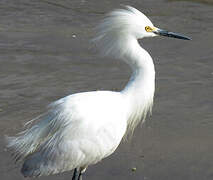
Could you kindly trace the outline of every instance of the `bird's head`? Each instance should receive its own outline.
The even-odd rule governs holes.
[[[104,52],[104,54],[109,54],[114,51],[119,49],[117,48],[123,46],[121,45],[126,43],[127,38],[131,37],[137,39],[146,38],[144,37],[165,36],[170,37],[187,40],[191,39],[187,37],[180,34],[175,33],[160,29],[154,26],[150,20],[142,13],[136,9],[130,6],[124,6],[127,8],[123,9],[118,9],[113,11],[106,15],[106,16],[102,21],[97,27],[97,37],[93,39],[99,43],[99,41],[102,48],[103,46],[102,50],[106,50],[109,52]]]

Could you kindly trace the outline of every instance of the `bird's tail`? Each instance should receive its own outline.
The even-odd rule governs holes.
[[[26,124],[31,126],[20,133],[15,137],[6,137],[7,147],[13,151],[13,155],[16,161],[23,159],[24,163],[21,171],[24,176],[34,177],[37,176],[53,174],[67,170],[75,169],[75,165],[79,163],[77,156],[78,153],[73,151],[71,152],[70,151],[73,147],[72,143],[69,143],[66,139],[68,132],[70,132],[70,123],[72,123],[70,120],[71,115],[69,109],[70,108],[64,108],[64,98],[51,104],[47,113],[43,114],[35,119]],[[66,163],[67,161],[75,163],[72,164]],[[72,156],[69,154],[70,152]]]
[[[21,172],[25,177],[37,177],[37,176],[53,174],[73,169],[74,167],[69,164],[67,165],[66,161],[72,162],[69,155],[68,149],[72,149],[72,144],[64,143],[63,139],[64,137],[61,131],[57,131],[52,125],[53,118],[51,122],[47,123],[47,118],[46,120],[41,121],[35,125],[19,134],[19,136],[15,137],[7,137],[8,144],[8,148],[11,148],[14,152],[14,157],[16,161],[23,159],[24,162],[22,167]],[[77,161],[73,166],[78,163]]]
[[[45,153],[37,152],[34,153],[26,157],[22,167],[21,169],[21,173],[22,173],[24,177],[36,177],[46,175],[55,174],[59,172],[63,172],[62,166],[60,166],[60,161],[58,161],[59,164],[57,164],[50,158],[49,160],[49,156],[46,156]]]
[[[45,113],[30,121],[26,124],[27,128],[23,131],[19,133],[18,133],[16,137],[10,137],[6,136],[6,139],[7,147],[13,151],[13,155],[16,161],[23,159],[29,155],[33,153],[40,148],[40,146],[50,139],[54,133],[58,131],[60,129],[66,126],[66,123],[62,115],[63,115],[63,102],[62,100],[58,100],[50,105],[48,111]]]
[[[18,133],[16,137],[11,137],[7,136],[5,137],[7,144],[7,148],[11,149],[13,152],[14,159],[17,161],[24,158],[35,151],[39,146],[42,141],[46,138],[49,132],[49,127],[47,121],[48,120],[44,121],[41,121],[34,125],[30,128],[28,128],[25,130],[19,133]],[[31,122],[36,121],[42,118],[42,119],[47,115],[42,115],[37,118],[32,120]],[[29,121],[28,124],[30,124]]]

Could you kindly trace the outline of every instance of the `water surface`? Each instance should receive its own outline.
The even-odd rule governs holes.
[[[113,155],[94,166],[90,167],[85,175],[88,180],[108,179],[115,180],[127,180],[132,179],[141,180],[213,180],[213,145],[212,141],[213,135],[212,131],[213,127],[212,119],[213,95],[213,55],[212,51],[213,43],[213,7],[211,1],[199,1],[195,0],[187,1],[161,0],[157,1],[151,0],[123,0],[111,0],[107,1],[91,0],[42,0],[38,1],[34,0],[1,0],[0,5],[0,113],[1,119],[0,123],[1,137],[5,134],[13,135],[21,130],[24,123],[41,113],[50,102],[72,93],[101,89],[112,90],[119,90],[123,88],[130,75],[130,70],[127,65],[109,58],[99,58],[88,40],[94,36],[93,28],[106,12],[118,7],[122,4],[128,4],[134,6],[148,15],[156,26],[173,31],[185,34],[193,38],[192,42],[166,38],[145,39],[140,42],[143,47],[149,51],[154,60],[156,68],[156,93],[152,116],[147,121],[143,127],[138,127],[131,141],[123,143]],[[2,137],[0,141],[1,158],[0,169],[2,180],[19,180],[24,179],[19,171],[21,165],[14,165],[8,153],[5,149],[5,145]],[[67,172],[63,174],[39,178],[55,180],[71,179],[71,173]],[[136,167],[136,172],[131,171],[132,167]]]

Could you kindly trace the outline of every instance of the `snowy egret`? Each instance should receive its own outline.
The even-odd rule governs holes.
[[[188,37],[154,27],[152,23],[143,13],[132,7],[126,5],[126,8],[114,10],[105,17],[97,28],[98,32],[97,36],[94,40],[98,45],[103,55],[111,56],[124,61],[132,68],[133,73],[127,85],[121,92],[103,91],[96,91],[73,94],[58,100],[49,105],[47,112],[43,114],[31,121],[31,125],[15,137],[7,137],[8,143],[8,147],[14,150],[15,158],[24,162],[21,171],[24,176],[31,177],[54,174],[74,169],[72,180],[82,179],[82,174],[88,166],[97,163],[114,152],[125,135],[133,131],[140,121],[144,121],[146,116],[152,109],[155,85],[155,73],[153,61],[149,53],[140,46],[137,40],[146,37],[165,36],[188,40]]]

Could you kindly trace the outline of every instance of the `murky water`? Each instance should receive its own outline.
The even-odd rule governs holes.
[[[148,119],[143,127],[138,127],[131,141],[122,144],[113,155],[87,170],[85,179],[122,180],[213,180],[213,174],[213,130],[212,114],[213,100],[213,50],[213,5],[211,0],[200,1],[196,0],[185,1],[165,0],[133,0],[111,0],[107,1],[91,0],[9,0],[0,0],[0,7],[0,125],[1,135],[18,133],[25,122],[42,112],[48,103],[72,93],[99,89],[118,90],[122,89],[130,76],[130,69],[124,64],[111,59],[101,58],[97,56],[89,41],[93,35],[93,27],[104,14],[122,4],[129,4],[139,9],[148,15],[156,26],[191,36],[194,41],[184,41],[166,38],[143,39],[140,44],[150,52],[155,62],[156,68],[156,92],[152,118]],[[1,156],[0,167],[1,178],[5,180],[19,180],[24,179],[19,172],[20,166],[13,164],[8,152],[5,151],[3,138],[0,138]],[[71,179],[71,173],[67,172],[59,175],[39,178],[55,180]],[[132,167],[136,167],[136,172],[131,171]]]

